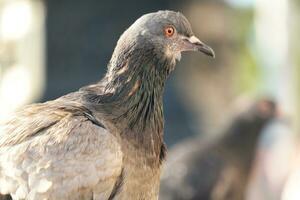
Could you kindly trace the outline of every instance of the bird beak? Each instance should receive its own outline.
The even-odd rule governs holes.
[[[183,39],[184,43],[183,47],[183,51],[199,51],[204,53],[205,54],[214,58],[215,56],[215,54],[212,48],[200,41],[197,37],[193,36],[189,37],[190,38],[184,37]]]

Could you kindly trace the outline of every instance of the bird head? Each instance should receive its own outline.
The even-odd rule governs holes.
[[[132,29],[135,29],[141,42],[145,44],[153,43],[151,44],[158,50],[163,51],[164,55],[168,57],[173,58],[180,59],[180,53],[184,51],[199,51],[204,53],[207,55],[214,57],[214,51],[208,46],[202,42],[194,35],[190,24],[188,21],[181,13],[172,11],[158,11],[158,12],[147,14],[138,19],[132,26]]]
[[[202,42],[193,34],[191,26],[187,19],[181,13],[172,11],[159,11],[152,13],[146,14],[138,19],[123,33],[118,41],[108,66],[108,70],[104,78],[101,83],[104,87],[104,93],[108,95],[102,95],[102,102],[119,102],[123,99],[129,98],[135,102],[141,100],[136,96],[146,99],[150,96],[152,102],[160,102],[164,88],[165,82],[171,71],[175,68],[176,60],[179,60],[183,51],[200,51],[207,55],[214,57],[214,51]]]
[[[202,42],[194,35],[190,24],[186,18],[181,13],[172,11],[159,11],[153,13],[145,14],[133,23],[122,35],[119,40],[113,57],[119,57],[115,59],[120,61],[119,54],[125,55],[127,51],[132,51],[132,49],[136,49],[139,55],[146,55],[151,57],[151,53],[161,60],[167,60],[175,66],[176,60],[180,60],[182,51],[198,51],[212,57],[215,57],[214,51],[207,45]]]
[[[187,19],[181,13],[172,11],[160,11],[152,13],[146,14],[138,19],[123,33],[118,41],[108,66],[108,70],[105,76],[100,83],[103,89],[101,89],[101,95],[87,95],[88,101],[97,103],[97,109],[101,109],[101,113],[108,113],[107,116],[110,116],[110,120],[119,121],[125,121],[126,126],[133,127],[138,127],[139,133],[146,124],[152,128],[154,132],[161,132],[163,127],[163,123],[162,100],[165,83],[170,73],[174,68],[177,60],[179,60],[183,51],[200,51],[207,55],[214,57],[214,53],[212,49],[203,43],[193,34],[191,26]],[[94,87],[88,87],[89,90]]]

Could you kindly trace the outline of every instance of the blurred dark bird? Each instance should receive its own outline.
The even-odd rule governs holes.
[[[11,196],[9,195],[0,195],[0,200],[12,200]]]
[[[160,196],[160,200],[244,200],[244,194],[255,153],[256,146],[261,132],[263,128],[271,119],[275,117],[276,110],[276,106],[274,102],[267,100],[262,100],[257,102],[245,111],[237,114],[233,119],[229,126],[224,131],[221,138],[213,142],[208,142],[198,138],[194,138],[181,143],[176,146],[170,151],[169,156],[162,178]]]
[[[214,51],[194,36],[188,20],[180,13],[169,11],[160,11],[144,15],[125,31],[118,42],[108,66],[108,71],[104,78],[98,83],[91,85],[52,101],[27,106],[18,112],[7,122],[1,126],[0,134],[0,194],[10,194],[14,200],[26,199],[31,200],[82,200],[86,199],[105,200],[117,199],[128,200],[154,200],[158,198],[161,163],[165,156],[165,147],[163,141],[163,118],[162,99],[165,82],[180,56],[182,51],[199,51],[214,57]]]

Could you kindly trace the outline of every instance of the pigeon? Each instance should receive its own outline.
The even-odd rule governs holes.
[[[171,11],[159,11],[144,15],[135,21],[122,35],[118,41],[108,66],[108,70],[103,79],[96,83],[83,87],[77,91],[70,93],[51,101],[26,106],[18,111],[9,119],[0,126],[0,194],[10,194],[13,200],[119,200],[157,200],[159,191],[161,166],[166,154],[166,149],[163,139],[164,120],[163,115],[163,92],[166,80],[173,70],[183,51],[199,51],[214,58],[214,51],[194,35],[190,24],[182,13]]]
[[[238,200],[245,199],[246,188],[255,154],[256,148],[259,138],[267,124],[275,118],[277,114],[277,109],[274,101],[267,99],[262,99],[249,106],[246,110],[240,111],[233,118],[227,127],[222,129],[222,137],[212,142],[206,141],[201,138],[195,138],[189,139],[178,144],[169,152],[169,157],[162,178],[160,194],[161,200]]]

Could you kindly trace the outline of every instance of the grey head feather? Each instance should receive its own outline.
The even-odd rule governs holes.
[[[159,11],[152,13],[146,14],[138,19],[123,33],[118,42],[110,62],[109,67],[120,67],[120,60],[121,56],[128,51],[132,51],[133,49],[137,49],[140,51],[153,51],[159,59],[163,59],[165,55],[165,49],[170,41],[166,40],[166,39],[163,33],[163,28],[166,26],[171,25],[175,27],[177,33],[184,36],[189,37],[193,35],[192,29],[190,24],[183,14],[178,12],[170,11]]]

